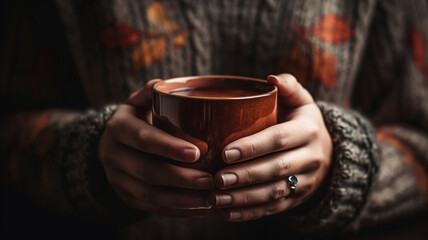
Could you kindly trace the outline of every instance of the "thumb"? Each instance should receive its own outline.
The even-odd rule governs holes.
[[[126,101],[126,103],[134,106],[143,107],[147,107],[151,105],[152,99],[152,93],[151,91],[155,83],[156,83],[162,80],[159,79],[153,79],[155,80],[151,80],[142,88],[141,88],[130,95]]]
[[[297,107],[312,103],[315,102],[314,101],[310,93],[297,81],[295,77],[290,74],[282,74],[278,75],[270,75],[266,78],[268,82],[277,86],[278,90],[278,100],[282,102],[286,106],[293,107]]]

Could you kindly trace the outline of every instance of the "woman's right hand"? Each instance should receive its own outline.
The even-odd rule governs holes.
[[[172,160],[190,163],[198,160],[200,156],[200,150],[193,144],[169,134],[151,125],[151,88],[157,80],[152,80],[143,88],[132,94],[124,104],[119,106],[112,118],[108,121],[98,147],[98,156],[104,168],[108,181],[121,199],[132,208],[143,211],[171,216],[201,216],[206,215],[211,207],[208,200],[209,190],[213,189],[213,177],[208,173],[193,169],[180,167],[166,162],[156,156],[161,156]]]

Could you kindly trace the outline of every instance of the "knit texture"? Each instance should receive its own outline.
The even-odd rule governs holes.
[[[96,218],[102,221],[109,222],[113,221],[118,222],[125,220],[130,221],[122,218],[127,217],[137,216],[137,212],[132,212],[118,197],[107,181],[103,168],[99,162],[97,155],[98,143],[104,130],[106,123],[114,113],[117,107],[116,105],[110,105],[98,111],[89,110],[83,114],[64,128],[61,138],[60,147],[61,172],[63,188],[68,196],[70,202],[74,207],[77,214],[89,220]]]
[[[15,184],[34,190],[33,177],[40,181],[40,188],[48,191],[56,184],[48,177],[61,173],[63,188],[77,215],[84,219],[99,219],[117,223],[125,219],[133,221],[143,213],[132,211],[122,203],[110,186],[96,156],[97,145],[105,125],[116,108],[105,104],[123,102],[131,93],[145,85],[150,79],[178,77],[188,75],[225,74],[264,78],[269,74],[292,73],[318,102],[333,141],[334,150],[331,169],[322,190],[315,199],[294,210],[242,224],[244,233],[255,222],[261,226],[275,226],[271,233],[281,232],[281,239],[290,231],[312,232],[355,231],[414,216],[428,209],[428,153],[428,4],[425,0],[391,1],[366,0],[352,1],[326,0],[218,0],[139,1],[127,0],[105,1],[68,1],[54,0],[55,5],[48,8],[36,1],[25,10],[17,3],[18,15],[11,16],[11,26],[3,38],[5,43],[0,52],[0,98],[5,105],[4,119],[17,107],[25,113],[18,113],[1,126],[1,142],[9,142],[4,167],[12,172],[5,175]],[[157,239],[179,237],[201,238],[214,232],[221,238],[239,236],[235,231],[236,225],[222,221],[218,218],[190,219],[175,219],[154,215],[131,227],[131,232]],[[29,110],[53,108],[51,112],[73,108],[80,117],[71,123],[61,114],[31,114]],[[26,157],[25,149],[37,153],[37,160]],[[57,141],[61,142],[59,147],[47,147]],[[59,160],[47,157],[60,155]],[[13,142],[6,136],[16,136]]]
[[[347,226],[347,230],[356,231],[373,228],[379,223],[393,223],[395,219],[407,220],[416,215],[422,210],[418,206],[427,206],[427,201],[421,193],[417,186],[422,182],[418,173],[415,174],[415,167],[410,164],[402,164],[402,159],[406,158],[394,145],[387,141],[379,141],[378,144],[382,150],[380,153],[381,159],[388,159],[388,161],[381,160],[379,164],[379,171],[378,176],[372,184],[371,194],[367,195],[367,202],[362,210],[354,220]]]

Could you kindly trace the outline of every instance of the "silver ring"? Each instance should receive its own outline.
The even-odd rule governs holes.
[[[293,197],[295,195],[295,191],[298,184],[298,180],[296,176],[292,175],[287,178],[287,182],[290,190],[290,194],[289,195],[285,197],[287,199]]]

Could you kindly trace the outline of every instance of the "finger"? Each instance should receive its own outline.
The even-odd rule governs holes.
[[[260,184],[248,187],[239,188],[222,191],[221,190],[217,191],[211,196],[211,200],[215,207],[220,208],[232,208],[257,205],[270,203],[285,197],[290,196],[291,192],[287,178],[286,178],[262,184]],[[307,176],[303,174],[304,175],[297,175],[298,181],[298,185],[293,195],[293,199],[297,199],[302,195],[310,191],[312,185]]]
[[[232,163],[244,161],[250,159],[271,153],[286,150],[307,144],[316,137],[317,132],[317,128],[309,124],[305,121],[295,120],[291,120],[270,127],[252,135],[239,139],[227,145],[224,149],[223,154],[223,158],[226,163]]]
[[[121,170],[128,173],[139,180],[148,184],[161,186],[191,189],[203,189],[208,190],[212,189],[214,185],[212,176],[208,173],[194,169],[176,166],[158,159],[154,156],[142,153],[136,150],[120,144],[113,152],[110,152],[109,157],[113,159],[120,159],[120,161],[110,161],[114,162],[115,166]]]
[[[110,182],[114,189],[119,189],[126,194],[124,201],[130,206],[136,209],[140,210],[161,211],[162,208],[177,209],[209,209],[213,206],[209,202],[209,195],[206,191],[189,190],[161,187],[147,184],[126,173],[118,171],[114,173],[114,179]]]
[[[131,194],[128,193],[123,190],[116,190],[117,194],[119,195],[121,199],[131,207],[138,210],[144,211],[150,213],[154,213],[170,217],[187,217],[185,218],[194,217],[203,217],[209,215],[211,211],[211,209],[180,209],[166,208],[162,208],[154,206],[148,204],[140,203],[141,206],[137,207],[132,206],[128,204],[129,200],[124,200],[130,198]]]
[[[290,74],[281,74],[279,75],[270,75],[267,77],[267,81],[272,84],[276,85],[278,88],[278,92],[279,96],[278,100],[283,103],[287,106],[292,107],[297,107],[312,103],[315,102],[314,101],[310,93],[297,81],[295,77]]]
[[[200,156],[200,151],[198,147],[191,143],[179,138],[173,136],[136,117],[127,114],[121,115],[117,114],[117,117],[111,120],[107,124],[107,131],[113,131],[113,136],[117,136],[119,142],[132,147],[142,152],[149,153],[184,162],[194,162],[198,160]]]
[[[319,154],[309,151],[304,148],[299,148],[294,150],[281,152],[269,155],[250,161],[239,164],[232,165],[217,172],[215,179],[215,184],[218,188],[223,189],[233,188],[265,182],[283,178],[287,176],[310,172],[320,168],[322,160]]]
[[[142,88],[141,88],[130,95],[130,96],[126,101],[126,103],[134,106],[143,107],[147,107],[151,105],[152,97],[151,92],[153,87],[155,83],[161,81],[160,79],[154,79],[147,82],[147,84]]]
[[[221,214],[226,221],[243,221],[254,220],[262,217],[271,215],[279,213],[292,208],[291,206],[293,202],[289,199],[282,198],[280,199],[266,204],[248,207],[225,209],[221,210]]]
[[[303,186],[300,185],[300,179],[299,184],[296,190],[296,194],[289,198],[285,197],[281,198],[262,204],[240,207],[222,208],[221,212],[224,219],[230,221],[245,221],[257,219],[266,216],[283,212],[290,209],[294,208],[305,202],[308,198],[312,196],[316,189],[310,184],[302,184]],[[303,180],[303,182],[308,181],[308,183],[316,179],[312,176],[303,177],[299,174],[298,178]]]

